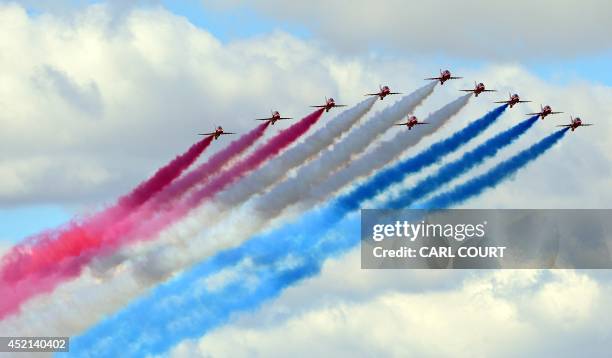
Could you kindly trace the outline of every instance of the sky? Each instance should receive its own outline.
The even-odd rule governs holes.
[[[489,191],[467,203],[463,207],[496,208],[609,208],[612,197],[612,129],[609,124],[612,95],[612,41],[609,37],[612,27],[607,19],[612,4],[604,0],[554,2],[517,0],[511,4],[471,0],[458,4],[438,0],[429,2],[313,1],[309,2],[263,1],[72,1],[0,1],[0,147],[0,251],[32,234],[64,224],[74,216],[84,214],[109,204],[197,139],[194,134],[222,123],[240,132],[250,128],[252,118],[268,114],[271,108],[297,116],[307,113],[305,107],[331,95],[352,104],[382,83],[406,92],[423,84],[422,80],[447,67],[465,78],[438,89],[417,115],[424,115],[459,95],[456,89],[471,87],[474,80],[483,81],[500,93],[473,100],[459,117],[473,119],[492,107],[490,102],[512,90],[535,102],[511,111],[492,131],[503,128],[546,103],[566,113],[546,120],[518,142],[503,150],[492,162],[470,172],[479,173],[577,114],[597,126],[579,130],[553,151],[499,189]],[[329,263],[321,276],[289,290],[277,300],[200,340],[185,342],[171,353],[180,357],[189,347],[247,356],[251,350],[268,356],[270,347],[289,341],[336,315],[358,316],[366,323],[380,304],[398,299],[404,305],[420,305],[431,296],[431,312],[438,312],[449,299],[471,308],[467,297],[486,285],[484,296],[501,302],[507,311],[489,313],[508,325],[509,336],[521,339],[521,328],[535,331],[556,326],[555,312],[544,312],[542,300],[568,292],[592,295],[588,305],[568,317],[588,328],[605,309],[609,282],[585,273],[485,273],[459,279],[456,285],[447,284],[454,274],[435,274],[438,287],[419,279],[409,290],[390,283],[375,296],[361,297],[372,277],[360,271],[348,292],[331,292],[326,300],[301,308],[296,315],[278,313],[302,305],[300,297],[316,295],[333,284],[339,273],[352,274],[355,252]],[[348,323],[331,326],[329,334],[350,345],[356,342],[341,333]],[[399,346],[385,352],[383,342],[365,342],[377,353],[405,354]],[[493,329],[483,316],[469,323],[476,330]],[[330,340],[321,353],[344,352]],[[468,317],[456,316],[444,329],[455,328]],[[442,136],[463,125],[458,121],[441,130]],[[526,312],[537,312],[532,323],[520,320]],[[235,337],[244,337],[244,346],[231,346]],[[420,347],[424,355],[448,354]],[[269,322],[264,330],[254,324],[259,321]],[[572,304],[558,302],[560,312]],[[385,322],[397,322],[390,313]],[[521,287],[532,293],[522,297]],[[407,306],[401,312],[414,313]],[[288,346],[285,353],[296,353]]]
[[[393,34],[405,35],[416,26],[416,18],[400,12],[391,16],[394,8],[403,7],[400,3],[390,2],[384,6],[376,6],[377,16],[373,16],[367,29],[356,23],[369,7],[368,3],[351,6],[317,3],[305,8],[301,5],[287,6],[269,0],[252,4],[238,1],[228,2],[179,0],[175,1],[111,1],[106,4],[117,19],[134,7],[163,8],[199,28],[208,32],[224,45],[281,33],[317,46],[344,58],[352,56],[371,58],[405,58],[429,71],[437,71],[437,67],[452,66],[476,72],[481,71],[491,64],[490,57],[497,63],[520,66],[547,83],[566,86],[590,84],[609,86],[612,82],[612,72],[605,70],[612,57],[612,47],[608,38],[597,39],[597,34],[605,33],[607,24],[590,17],[587,26],[577,18],[571,18],[574,14],[571,9],[585,9],[582,2],[570,2],[560,9],[549,2],[540,2],[537,9],[530,6],[529,14],[520,10],[522,20],[506,32],[499,30],[506,25],[495,24],[498,19],[516,15],[516,9],[478,9],[478,1],[469,2],[474,8],[467,19],[457,15],[463,11],[450,4],[447,14],[439,16],[457,27],[465,27],[474,38],[459,39],[444,32],[424,35],[417,52],[408,50],[411,41],[400,41],[409,45],[398,45]],[[84,195],[69,203],[63,203],[39,194],[37,199],[0,201],[0,239],[13,242],[38,231],[64,222],[83,205],[92,205],[92,201],[99,204],[102,197],[90,198]],[[90,5],[104,3],[99,1],[23,1],[18,3],[22,5],[32,19],[49,16],[72,21]],[[493,37],[494,47],[484,50],[475,44],[483,32],[489,33],[490,29],[503,32]],[[604,13],[609,6],[606,2],[593,1],[586,6],[593,10],[579,14],[586,18],[595,12]],[[58,86],[62,86],[61,74],[47,68],[46,72]],[[352,28],[351,34],[331,33],[330,26]],[[95,103],[95,91],[91,98],[80,95],[82,108]],[[340,44],[344,41],[353,43],[362,36],[366,39],[357,46],[344,47]],[[76,95],[67,83],[63,83],[63,92],[69,95]],[[569,33],[580,38],[580,43],[563,39]],[[552,36],[545,31],[563,31],[564,36]],[[27,225],[14,217],[32,217]],[[554,11],[555,16],[546,21],[544,14]],[[313,9],[329,9],[319,14],[312,14]],[[91,168],[91,176],[105,175]],[[423,12],[437,4],[418,7]],[[460,48],[467,44],[466,48],[474,47],[474,53]],[[503,49],[509,47],[515,51],[508,55]],[[139,175],[132,172],[132,182]],[[128,185],[116,184],[124,190]],[[81,198],[87,198],[85,203],[79,202]],[[519,1],[516,8],[523,9]],[[436,22],[430,16],[427,21]]]
[[[393,2],[377,7],[378,16],[374,16],[367,29],[360,29],[361,25],[355,24],[369,7],[368,3],[352,6],[333,4],[313,4],[305,8],[299,5],[285,7],[270,0],[251,4],[239,1],[230,2],[179,0],[175,1],[111,1],[106,4],[117,18],[134,7],[163,8],[197,27],[207,31],[223,44],[227,44],[277,33],[288,34],[296,39],[315,43],[319,46],[340,56],[407,58],[431,71],[436,71],[436,66],[426,66],[432,62],[441,67],[450,65],[475,71],[481,70],[491,63],[487,56],[505,64],[518,65],[548,83],[566,85],[587,83],[608,86],[612,83],[612,72],[605,70],[612,57],[612,47],[608,38],[599,39],[576,18],[565,18],[573,16],[571,9],[584,9],[582,2],[569,2],[560,10],[550,2],[540,2],[537,8],[530,7],[528,14],[521,10],[522,20],[507,32],[492,37],[497,46],[491,51],[481,49],[471,53],[456,47],[470,43],[469,47],[476,47],[474,39],[461,40],[444,33],[427,34],[419,45],[423,49],[416,54],[393,40],[393,32],[402,35],[414,27],[415,18],[401,12],[389,18],[393,8],[402,7],[401,3]],[[84,202],[61,203],[40,196],[38,200],[0,203],[0,239],[13,242],[38,231],[65,222],[82,204],[91,206],[91,199]],[[458,10],[451,4],[447,14],[439,16],[456,26],[465,26],[476,39],[480,38],[478,32],[489,32],[490,28],[504,27],[495,23],[499,19],[487,17],[497,13],[504,18],[515,14],[515,10],[501,9],[478,9],[478,1],[471,1],[475,11],[470,12],[470,18],[456,19]],[[65,19],[74,18],[90,5],[105,3],[98,1],[20,1],[21,5],[33,19],[47,15]],[[346,41],[349,35],[352,43],[372,26],[376,27],[359,46],[343,47],[338,42]],[[579,16],[590,17],[598,8],[605,12],[609,4],[595,1],[586,6],[592,9]],[[575,33],[585,44],[565,40],[561,46],[550,44],[559,42],[568,33]],[[352,28],[352,34],[330,34],[330,26],[340,26]],[[606,23],[589,18],[589,26],[605,32]],[[544,29],[563,31],[564,36],[541,37]],[[516,52],[510,55],[499,49],[507,48],[507,42],[515,43]],[[552,10],[559,16],[546,21],[543,16]],[[15,217],[32,217],[27,226]],[[330,11],[312,14],[313,9],[326,8]],[[436,4],[420,7],[420,11],[426,12],[428,7],[435,8]],[[523,9],[519,1],[516,8]],[[456,44],[446,49],[448,43]],[[400,19],[408,22],[397,23]],[[426,18],[434,24],[434,19]],[[52,75],[54,71],[46,69]]]

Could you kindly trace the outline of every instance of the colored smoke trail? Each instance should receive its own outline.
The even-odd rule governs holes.
[[[500,163],[486,173],[476,177],[444,193],[438,195],[417,206],[420,208],[444,208],[456,205],[474,196],[478,195],[488,188],[494,187],[506,179],[514,174],[520,169],[543,154],[555,145],[558,141],[564,137],[567,132],[568,128],[564,128],[555,132],[529,147],[523,150],[516,155]]]
[[[139,342],[131,347],[132,352],[143,355],[163,353],[179,342],[179,338],[195,338],[224,323],[235,313],[255,309],[268,300],[277,296],[286,288],[304,279],[318,274],[324,261],[343,252],[357,244],[359,240],[359,218],[353,217],[342,221],[336,229],[341,234],[324,235],[331,228],[315,225],[320,223],[310,221],[311,217],[325,218],[321,213],[313,213],[294,225],[287,225],[269,234],[257,237],[236,248],[219,253],[179,278],[155,289],[152,294],[135,302],[132,306],[97,326],[74,340],[75,351],[112,353],[117,345],[108,346],[103,342]],[[506,160],[484,174],[420,206],[427,208],[442,208],[468,199],[479,194],[487,188],[495,186],[547,151],[565,135],[568,129],[562,129]],[[229,262],[238,264],[223,287],[203,288],[202,283],[227,268]],[[143,337],[152,338],[146,327],[159,333],[157,339],[143,339]],[[173,302],[172,310],[168,310],[167,302]],[[176,292],[188,292],[178,298]]]
[[[226,219],[218,213],[207,211],[204,207],[203,212],[183,220],[175,231],[162,233],[162,238],[156,241],[167,245],[157,245],[151,250],[138,254],[130,253],[129,257],[136,265],[137,275],[154,276],[156,281],[162,279],[173,272],[188,267],[219,250],[238,244],[262,228],[263,224],[268,221],[270,217],[240,212],[240,218],[234,220],[235,214]],[[435,85],[429,84],[415,91],[371,118],[361,126],[350,131],[346,137],[335,144],[333,148],[325,151],[312,161],[299,168],[296,175],[280,183],[271,190],[255,200],[256,203],[275,202],[279,200],[289,203],[295,202],[296,196],[289,194],[288,189],[295,193],[298,187],[311,186],[329,175],[337,167],[346,164],[355,154],[363,151],[368,144],[382,135],[381,129],[387,129],[422,102],[432,92]],[[204,237],[196,236],[206,228]],[[225,228],[222,235],[218,235],[219,228]],[[216,205],[210,207],[218,211]]]
[[[110,250],[116,250],[122,242],[120,239],[131,232],[137,226],[151,217],[156,213],[158,204],[152,204],[159,199],[155,197],[130,214],[126,211],[123,218],[116,217],[107,219],[104,226],[83,225],[60,237],[56,243],[57,248],[54,252],[55,261],[37,262],[35,267],[30,260],[28,270],[32,275],[18,282],[14,282],[0,288],[0,293],[6,298],[0,305],[0,318],[5,314],[13,312],[26,301],[36,295],[50,292],[58,285],[67,280],[78,276],[85,265],[98,255],[102,254],[107,255]],[[197,169],[203,170],[217,170],[226,161],[240,154],[262,136],[269,124],[265,122],[233,142],[225,149],[212,156],[209,160]],[[177,195],[189,188],[176,186],[171,191]],[[209,136],[199,143],[205,143],[210,144],[213,138]],[[181,184],[195,184],[192,177]],[[138,197],[142,197],[142,186],[141,184]],[[77,241],[79,246],[71,245],[72,241]],[[66,248],[66,244],[70,250],[60,251]],[[197,174],[202,178],[204,174]],[[9,289],[10,293],[4,293]]]
[[[117,206],[126,211],[133,209],[141,205],[151,198],[155,194],[166,187],[182,174],[184,170],[190,167],[211,143],[213,139],[212,136],[208,136],[195,144],[185,153],[177,157],[167,165],[161,168],[148,180],[142,183],[129,194],[119,199]]]
[[[533,126],[538,120],[538,116],[533,116],[500,133],[481,144],[469,152],[464,153],[462,157],[445,165],[433,174],[426,177],[408,190],[403,191],[396,199],[387,201],[386,207],[389,208],[401,209],[435,191],[462,174],[480,164],[485,160],[495,155],[498,151],[512,143]]]
[[[246,158],[240,161],[224,172],[200,189],[188,197],[186,205],[192,208],[199,205],[202,201],[211,197],[249,172],[257,168],[267,160],[276,155],[304,134],[313,125],[320,119],[323,112],[323,108],[310,114],[291,126],[283,130],[275,136],[270,139],[266,144],[257,149]]]
[[[321,118],[322,110],[317,110],[278,134],[248,156],[214,178],[201,189],[189,196],[177,207],[157,218],[144,227],[139,227],[136,233],[131,232],[140,221],[137,215],[121,223],[119,228],[113,227],[109,235],[102,235],[103,243],[98,235],[92,240],[93,235],[83,235],[84,231],[78,234],[89,242],[98,240],[97,246],[90,246],[91,250],[84,255],[66,265],[62,265],[60,272],[50,275],[43,280],[37,279],[27,283],[22,283],[17,287],[13,287],[10,294],[12,298],[5,303],[0,304],[0,314],[13,312],[26,300],[35,295],[48,292],[67,279],[78,276],[85,264],[89,262],[97,255],[108,255],[108,249],[113,249],[139,239],[151,239],[160,231],[180,218],[203,200],[210,197],[220,190],[251,170],[255,169],[265,160],[275,155],[302,135]],[[258,127],[259,131],[263,132],[268,124],[266,123]]]
[[[86,275],[70,284],[64,285],[50,298],[58,300],[72,307],[79,307],[79,309],[66,311],[61,315],[48,316],[49,313],[41,300],[36,300],[30,304],[31,309],[5,323],[13,327],[13,331],[18,331],[23,333],[32,332],[32,327],[37,327],[41,321],[35,312],[40,311],[47,312],[45,323],[45,332],[55,332],[61,334],[73,335],[91,325],[105,315],[118,309],[123,303],[140,294],[153,283],[148,277],[144,278],[138,273],[133,276],[124,275],[115,278],[114,274],[109,275],[105,273],[121,263],[126,257],[120,253],[114,257],[102,258],[97,258],[92,267],[95,278]],[[374,98],[368,98],[354,107],[343,112],[330,121],[325,121],[326,125],[307,138],[304,142],[300,143],[267,162],[261,169],[236,184],[237,187],[243,183],[250,185],[264,182],[274,175],[278,178],[283,177],[291,167],[299,164],[313,155],[324,146],[332,144],[337,136],[348,130],[355,123],[370,109],[375,102]],[[151,271],[155,271],[158,266],[164,267],[162,262],[140,263],[142,255],[138,254],[130,258],[133,262],[128,262],[128,270],[132,270],[130,265],[136,264],[136,270],[141,270],[141,267],[151,267]],[[73,299],[82,295],[94,289],[98,294],[86,301]],[[212,224],[207,217],[197,217],[198,228],[208,222]],[[183,236],[187,239],[194,237],[181,228],[176,234]],[[160,239],[145,245],[151,245],[163,240],[164,233]],[[100,286],[100,280],[109,281],[105,284]],[[249,188],[235,192],[249,192]],[[117,292],[124,292],[119,296]],[[98,269],[104,272],[97,273]],[[221,195],[216,198],[221,199]]]
[[[126,237],[121,237],[122,240],[146,240],[154,238],[163,230],[183,217],[191,211],[251,171],[255,170],[267,160],[273,157],[295,141],[308,131],[322,116],[324,109],[318,109],[312,113],[277,134],[247,156],[219,174],[212,179],[202,187],[194,191],[180,202],[170,211],[159,217],[154,221],[147,224],[139,229],[137,234]],[[206,225],[211,223],[202,223]]]
[[[508,105],[503,105],[494,109],[450,136],[435,143],[417,155],[404,160],[382,171],[377,173],[371,178],[348,193],[343,195],[336,200],[336,205],[338,209],[347,212],[358,209],[364,201],[373,198],[387,189],[392,185],[402,182],[408,175],[417,172],[438,161],[444,156],[454,151],[461,146],[477,136],[485,130],[499,118],[503,114]]]
[[[245,221],[243,217],[238,225],[235,221],[232,225],[240,230],[235,235],[227,233],[213,240],[202,238],[193,239],[205,228],[208,235],[215,235],[212,229],[219,222],[223,223],[223,209],[213,204],[188,217],[170,231],[163,232],[160,239],[153,243],[152,248],[144,252],[129,254],[127,259],[135,262],[140,275],[148,276],[153,271],[157,281],[175,271],[187,267],[218,250],[237,243],[246,238],[260,227],[262,221],[258,218],[252,217]],[[387,129],[395,123],[407,112],[413,109],[432,93],[434,85],[428,84],[401,99],[390,107],[376,114],[361,126],[350,131],[347,136],[334,145],[333,150],[329,149],[323,152],[315,159],[300,168],[294,178],[290,178],[275,187],[281,186],[285,188],[297,185],[307,185],[329,175],[334,168],[348,162],[354,153],[360,153],[372,141],[382,135],[381,128]],[[194,202],[199,203],[199,196],[206,197],[210,186],[216,189],[212,182],[197,193]],[[279,192],[274,189],[260,197],[271,201]],[[148,224],[145,230],[159,231],[154,225]],[[227,178],[216,178],[218,183],[225,183]],[[138,236],[151,236],[154,234],[146,233]],[[163,222],[160,226],[165,227],[167,223]],[[172,219],[170,215],[162,219]],[[189,208],[194,203],[188,203]],[[248,235],[242,235],[247,231]]]
[[[259,125],[246,134],[234,141],[227,147],[214,155],[197,169],[197,173],[192,176],[187,175],[185,181],[176,181],[177,185],[169,187],[167,192],[162,192],[160,196],[156,197],[151,201],[151,205],[144,205],[141,209],[115,225],[106,232],[103,243],[96,252],[91,252],[90,257],[100,253],[109,254],[109,249],[115,250],[131,241],[134,235],[149,235],[162,228],[148,224],[148,228],[134,233],[142,223],[157,215],[163,218],[169,216],[175,219],[179,210],[170,205],[165,211],[159,212],[159,206],[168,201],[179,200],[181,195],[198,184],[206,185],[206,182],[198,182],[198,179],[204,180],[211,176],[213,181],[219,178],[214,176],[229,160],[237,157],[261,138],[271,123],[266,122]],[[248,161],[257,151],[241,161]],[[312,125],[310,116],[306,122],[308,126]],[[219,177],[231,170],[221,171]],[[163,224],[167,224],[169,220],[162,220]],[[303,128],[304,122],[298,127]],[[179,203],[178,209],[182,208]]]
[[[224,252],[203,264],[214,272],[226,269],[237,263],[247,255],[251,255],[257,248],[265,247],[265,252],[272,257],[282,254],[283,246],[269,245],[278,238],[294,237],[297,231],[309,232],[315,228],[327,228],[342,216],[336,212],[336,207],[330,205],[328,208],[308,213],[297,225],[302,228],[296,230],[296,225],[290,226],[291,230],[287,231],[280,229],[275,231],[273,235],[264,235],[248,241],[238,248]],[[501,106],[454,134],[449,139],[438,142],[431,147],[441,154],[435,155],[429,149],[414,157],[411,161],[403,162],[400,164],[413,163],[424,163],[429,159],[438,158],[455,149],[483,131],[501,115],[506,107]],[[194,282],[188,282],[194,278],[191,272],[184,276],[174,282],[171,291],[173,295],[182,294],[189,295],[189,289]],[[164,301],[169,298],[157,293],[153,302]],[[160,261],[164,262],[179,254],[170,254]],[[112,325],[103,336],[118,328]],[[128,329],[125,333],[128,337],[136,333]],[[228,225],[234,225],[237,223],[229,221]],[[246,225],[237,225],[243,230]],[[163,315],[157,317],[161,322]],[[192,240],[197,243],[201,240]],[[124,317],[121,321],[126,322]],[[154,303],[149,303],[154,307]]]
[[[165,207],[170,203],[179,198],[186,192],[197,185],[201,185],[209,178],[253,145],[262,136],[269,125],[269,122],[264,122],[251,131],[230,143],[229,145],[213,155],[204,163],[197,168],[189,172],[184,176],[178,179],[153,198],[151,202],[151,206],[156,207],[163,205]],[[154,209],[149,206],[149,210]]]
[[[17,245],[2,258],[0,294],[0,318],[17,311],[22,302],[37,292],[43,292],[50,287],[38,284],[40,277],[49,274],[56,274],[49,268],[63,264],[65,259],[77,256],[84,251],[99,244],[94,238],[99,236],[106,228],[122,216],[139,207],[174,180],[196,160],[211,143],[213,137],[206,137],[193,145],[185,152],[160,169],[149,179],[141,184],[131,192],[119,199],[115,205],[80,222],[72,222],[65,228],[49,231],[29,239],[22,243]]]
[[[153,238],[162,230],[179,219],[192,209],[200,205],[202,201],[211,197],[246,174],[260,166],[266,160],[273,157],[304,134],[321,118],[323,110],[316,110],[291,126],[281,131],[247,156],[220,173],[200,188],[194,191],[170,210],[159,215],[156,219],[148,222],[146,226],[138,227],[136,233],[132,233],[124,228],[117,229],[111,237],[107,237],[105,243],[113,248],[137,240],[144,240]],[[127,226],[131,231],[142,219],[138,214]],[[265,123],[257,127],[255,131],[259,137],[269,124]]]
[[[67,228],[49,232],[30,238],[10,250],[2,259],[2,266],[0,277],[3,282],[15,282],[52,264],[61,260],[67,256],[72,256],[82,251],[81,245],[85,244],[75,232],[79,232],[90,226],[96,229],[109,224],[118,218],[141,205],[175,179],[194,162],[211,143],[213,137],[206,137],[192,146],[184,153],[178,156],[165,166],[161,168],[149,179],[142,183],[130,193],[120,198],[115,205],[97,214],[81,223],[71,223]]]
[[[78,355],[107,356],[117,355],[144,356],[163,353],[182,340],[188,338],[195,338],[227,322],[232,314],[255,309],[266,301],[277,296],[284,289],[304,278],[316,275],[325,259],[338,254],[358,242],[359,232],[348,235],[335,235],[322,240],[292,231],[292,235],[263,235],[248,241],[239,247],[221,252],[174,280],[156,287],[147,295],[136,300],[122,311],[106,319],[80,336],[71,339],[71,352]],[[229,277],[222,285],[209,285],[206,278],[214,280],[217,274]],[[313,244],[304,249],[304,245],[293,245],[304,240]],[[227,262],[240,263],[229,271]],[[351,231],[359,226],[352,222]],[[268,250],[274,245],[273,254]]]

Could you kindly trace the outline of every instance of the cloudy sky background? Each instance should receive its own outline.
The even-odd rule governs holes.
[[[25,236],[67,221],[73,214],[93,210],[121,195],[197,139],[195,134],[219,124],[241,133],[254,126],[252,118],[268,114],[271,108],[299,118],[326,95],[350,105],[382,83],[407,93],[443,67],[466,79],[446,83],[414,114],[423,116],[460,95],[457,89],[472,87],[476,79],[501,92],[475,98],[445,129],[422,144],[431,143],[493,107],[491,101],[505,98],[509,90],[535,102],[509,110],[496,125],[467,149],[547,103],[566,113],[548,118],[493,160],[453,182],[458,183],[486,169],[569,120],[569,114],[579,115],[597,127],[583,128],[564,139],[560,145],[501,186],[463,205],[474,208],[609,208],[612,201],[611,89],[612,26],[606,19],[612,8],[608,1],[523,2],[492,4],[486,1],[409,3],[397,0],[381,4],[368,1],[252,2],[214,1],[0,1],[0,251]],[[401,271],[367,272],[359,270],[355,251],[327,265],[322,275],[288,290],[281,298],[198,341],[185,342],[172,353],[179,355],[196,348],[219,355],[296,353],[318,340],[320,353],[389,353],[400,355],[414,351],[427,355],[449,354],[481,343],[483,356],[492,354],[497,345],[519,347],[527,352],[542,352],[560,337],[568,348],[604,340],[611,330],[608,312],[610,287],[607,275],[579,272],[430,273]],[[490,340],[481,334],[502,324],[508,325]],[[452,335],[448,347],[433,344]],[[372,324],[382,332],[370,337]],[[338,280],[351,283],[338,290]],[[407,185],[427,174],[408,178]],[[483,299],[484,309],[471,298]],[[557,351],[570,355],[570,348]]]

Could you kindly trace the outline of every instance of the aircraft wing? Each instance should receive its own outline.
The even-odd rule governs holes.
[[[417,122],[416,125],[427,124],[431,124],[428,122]]]
[[[369,93],[365,94],[365,96],[378,96],[381,94],[379,93]]]
[[[506,103],[506,104],[510,101],[496,101],[493,103]]]
[[[533,101],[525,100],[520,100],[516,103],[526,103],[531,102]]]
[[[472,89],[463,89],[459,91],[468,92],[474,92],[474,90]]]
[[[345,107],[348,105],[336,105],[338,104],[334,105],[334,107]]]
[[[396,92],[390,92],[387,94],[391,95],[396,94],[402,94],[404,93]]]
[[[564,112],[550,112],[550,114],[559,114]]]
[[[573,125],[569,124],[567,125],[557,125],[557,127],[570,127]]]
[[[406,123],[397,123],[399,124],[395,124],[395,126],[404,126],[408,124]]]
[[[433,77],[429,78],[425,78],[425,80],[439,80],[442,78],[440,77]]]
[[[231,132],[224,132],[219,134],[224,135],[236,134],[237,133]]]
[[[581,126],[591,126],[594,124],[581,124]]]
[[[497,92],[497,90],[486,89],[481,92]]]
[[[257,118],[254,120],[265,121],[272,120],[272,118]]]
[[[539,112],[535,113],[528,113],[524,115],[541,115],[541,113]]]
[[[291,117],[282,117],[278,118],[278,120],[279,120],[294,119]]]
[[[206,135],[204,136],[209,135],[214,135],[217,133],[200,133],[197,135]]]
[[[449,79],[461,79],[464,77],[456,77],[453,76],[449,77]]]
[[[313,105],[308,107],[317,108],[324,108],[327,106],[325,105]]]

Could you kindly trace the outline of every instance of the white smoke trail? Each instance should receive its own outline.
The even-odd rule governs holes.
[[[148,245],[134,246],[124,250],[125,256],[129,258],[139,274],[154,280],[164,279],[156,268],[167,266],[179,269],[192,264],[198,259],[242,240],[234,240],[234,236],[243,238],[242,231],[251,233],[258,230],[266,220],[250,218],[251,214],[230,213],[230,217],[238,216],[237,220],[227,218],[227,206],[216,201],[200,207],[174,227],[162,233],[159,239]],[[427,98],[433,91],[436,83],[430,83],[416,90],[382,111],[378,112],[362,125],[354,129],[345,137],[332,147],[320,153],[316,159],[305,164],[299,168],[296,175],[278,184],[256,201],[258,207],[268,204],[279,206],[283,203],[293,203],[300,199],[301,188],[311,188],[336,170],[344,166],[365,149],[406,114],[411,112]],[[214,228],[218,222],[233,222],[226,226],[218,238],[211,234],[209,226]],[[205,238],[192,239],[205,229]],[[237,229],[235,233],[227,233],[233,229]]]
[[[157,251],[167,250],[172,245],[177,247],[171,251],[182,249],[185,245],[179,242],[189,240],[202,231],[224,219],[228,210],[238,204],[245,201],[254,194],[263,191],[265,187],[284,177],[287,171],[297,164],[299,158],[304,158],[304,154],[299,154],[299,149],[286,155],[282,155],[283,159],[271,161],[263,171],[257,171],[240,182],[234,187],[219,194],[214,200],[196,209],[178,224],[161,233],[159,239],[127,248],[119,255],[126,259],[137,258],[142,262],[138,266],[151,268],[147,260],[143,261],[142,257],[148,257],[155,263],[160,255],[165,256]],[[299,185],[314,185],[328,176],[336,169],[340,168],[348,162],[406,114],[422,103],[434,91],[435,83],[430,83],[416,90],[382,111],[378,112],[362,125],[351,130],[349,134],[336,143],[333,148],[320,153],[316,159],[300,167],[295,178],[291,178],[279,184],[283,189],[279,191],[275,188],[265,196],[274,201],[275,193],[286,191],[285,189]],[[334,141],[321,134],[316,138],[308,137],[303,144],[307,153],[313,153],[312,147],[307,143],[312,142],[319,150],[323,147],[314,143],[321,140],[329,144]],[[103,260],[99,265],[105,270],[109,269],[108,260]],[[111,260],[115,264],[123,261],[115,255]],[[296,200],[300,197],[294,196],[289,200]],[[369,104],[371,99],[361,102]],[[339,129],[331,129],[337,133]]]
[[[154,250],[159,250],[184,238],[190,239],[203,229],[203,225],[213,225],[230,209],[237,205],[246,201],[253,195],[263,191],[276,182],[284,178],[288,171],[312,158],[324,148],[333,144],[345,132],[350,130],[372,107],[376,101],[376,98],[367,98],[355,106],[341,113],[303,141],[269,161],[250,175],[246,176],[215,197],[214,202],[207,203],[192,212],[177,225],[161,233],[159,240],[147,240],[116,254],[109,258],[102,258],[94,263],[94,270],[107,271],[133,256],[138,256]]]
[[[217,196],[215,200],[219,205],[231,207],[245,201],[253,194],[264,190],[279,180],[283,178],[287,171],[303,163],[326,147],[332,145],[343,133],[347,131],[370,110],[376,101],[376,97],[366,99],[350,109],[344,111],[308,137],[301,143],[292,147],[267,163],[251,175],[247,176]]]
[[[284,192],[290,193],[287,189],[296,186],[307,186],[311,188],[325,178],[348,163],[352,158],[365,150],[367,146],[378,138],[406,114],[411,112],[425,100],[434,90],[436,83],[432,82],[405,96],[390,106],[372,116],[369,120],[360,126],[351,130],[346,136],[336,143],[333,147],[319,153],[317,158],[301,166],[294,177],[288,179],[274,187],[264,197],[269,198]],[[175,245],[178,251],[184,246],[180,241],[194,237],[209,225],[214,225],[217,221],[225,219],[227,211],[234,204],[241,203],[251,195],[261,191],[267,177],[276,176],[284,176],[290,168],[284,167],[278,167],[276,174],[269,170],[252,180],[247,179],[247,183],[240,188],[227,193],[221,193],[214,201],[203,205],[176,225],[176,230],[171,229],[161,234],[161,238],[150,244],[133,246],[126,250],[126,257],[138,257],[141,261],[143,255],[155,258],[159,255],[166,255],[156,251],[166,250],[169,245]],[[294,195],[285,199],[292,202],[300,197]],[[146,260],[140,266],[149,267]],[[273,181],[267,178],[267,182]]]
[[[379,137],[388,129],[421,104],[433,91],[435,83],[424,86],[376,115],[369,121],[352,131],[349,136],[324,152],[320,153],[319,158],[299,168],[295,176],[279,184],[273,188],[256,203],[258,210],[265,207],[271,208],[271,212],[277,212],[286,206],[285,202],[295,202],[301,199],[303,194],[307,194],[309,190],[328,177],[335,171],[340,169],[350,162],[354,157],[366,150],[369,144]]]
[[[391,139],[380,143],[376,148],[353,161],[347,166],[328,178],[319,185],[312,187],[309,193],[302,192],[298,195],[305,200],[300,203],[308,207],[312,206],[356,179],[370,174],[396,159],[408,148],[417,144],[422,138],[435,132],[462,109],[468,102],[472,94],[467,94],[456,99],[428,116],[424,121],[430,124],[414,127],[411,131],[407,131],[403,128]],[[262,202],[255,208],[267,215],[283,209],[285,205],[273,207]]]
[[[443,125],[462,108],[467,104],[471,94],[460,97],[431,114],[427,119],[429,125],[417,127],[408,133],[403,127],[395,137],[379,144],[370,152],[363,155],[323,181],[323,190],[315,189],[322,186],[316,184],[330,172],[322,169],[323,165],[316,165],[322,158],[337,155],[341,158],[353,157],[336,151],[337,146],[332,149],[333,153],[324,152],[322,157],[300,168],[297,175],[276,186],[270,191],[248,202],[240,211],[236,211],[227,216],[216,226],[204,232],[197,238],[171,246],[165,246],[163,250],[150,251],[138,256],[139,263],[132,268],[144,279],[159,273],[157,271],[151,272],[151,268],[156,268],[165,264],[188,266],[194,264],[202,257],[238,244],[261,230],[281,213],[284,209],[293,204],[301,203],[300,210],[306,210],[329,197],[333,192],[357,178],[381,167],[400,155],[406,149],[416,144],[424,137],[431,134]],[[312,170],[314,173],[301,170],[305,168]],[[314,193],[318,196],[312,198],[307,196]],[[375,116],[371,121],[378,120]]]

